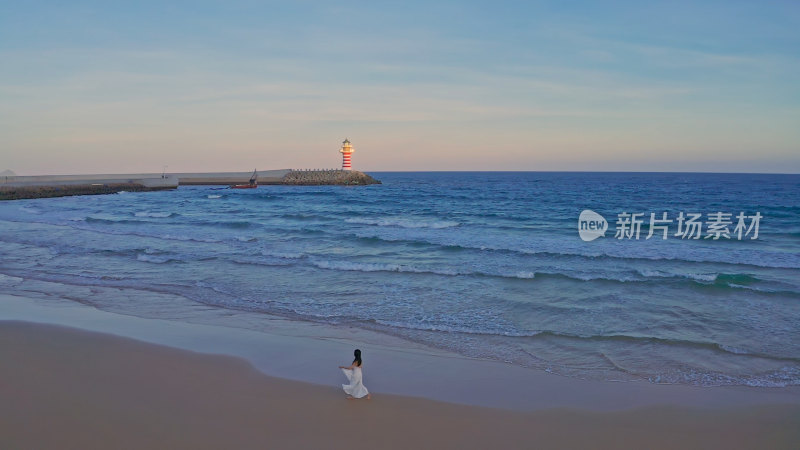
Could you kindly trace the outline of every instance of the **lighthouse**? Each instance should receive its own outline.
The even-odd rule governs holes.
[[[342,166],[342,170],[352,170],[351,165],[351,155],[354,151],[352,145],[348,139],[344,139],[342,147],[339,152],[342,153],[343,161]]]

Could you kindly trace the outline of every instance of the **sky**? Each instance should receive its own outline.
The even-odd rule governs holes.
[[[165,165],[168,172],[341,167],[340,145],[346,137],[354,143],[353,168],[366,171],[486,170],[800,172],[800,1],[525,1],[404,1],[400,2],[300,1],[109,1],[0,2],[0,168],[26,174],[160,172]]]

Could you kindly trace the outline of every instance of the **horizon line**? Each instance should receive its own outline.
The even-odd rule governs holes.
[[[755,172],[707,171],[679,171],[633,170],[361,170],[353,169],[352,172],[375,173],[577,173],[640,174],[698,174],[763,175],[800,175],[800,172]],[[127,175],[132,173],[119,172],[71,173],[53,173],[37,175],[26,175],[15,173],[7,177],[71,176],[92,175]],[[183,173],[232,173],[247,172],[251,170],[217,170],[213,171],[179,171],[139,172],[135,174],[162,174],[171,175]],[[258,170],[258,172],[266,172],[286,170],[344,170],[333,168],[299,169],[286,168],[268,169]]]

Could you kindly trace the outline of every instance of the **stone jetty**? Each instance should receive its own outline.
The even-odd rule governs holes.
[[[328,170],[292,170],[284,176],[279,184],[296,185],[364,185],[381,184],[381,182],[366,174],[359,171],[334,169]]]
[[[67,196],[76,195],[93,195],[114,193],[122,191],[138,192],[175,189],[180,185],[226,185],[247,184],[253,172],[185,173],[161,174],[93,175],[29,176],[18,176],[9,171],[0,177],[0,200],[9,200]],[[360,171],[333,169],[319,169],[309,170],[282,169],[258,172],[258,185],[362,185],[381,184],[378,180]]]
[[[177,189],[178,179],[173,176],[146,176],[142,177],[134,176],[106,175],[81,175],[79,176],[23,176],[3,177],[0,181],[0,200],[10,200],[83,195],[98,195],[115,193],[123,191],[133,192]]]

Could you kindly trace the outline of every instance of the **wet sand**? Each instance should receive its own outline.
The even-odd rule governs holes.
[[[228,356],[201,354],[99,333],[58,326],[6,321],[0,327],[0,448],[351,448],[755,448],[797,448],[800,441],[800,405],[751,405],[709,409],[675,406],[654,406],[617,411],[591,411],[580,409],[546,409],[526,412],[447,403],[426,399],[374,393],[372,400],[346,400],[342,389],[266,376],[243,359]],[[368,387],[369,367],[365,365],[365,383]]]

